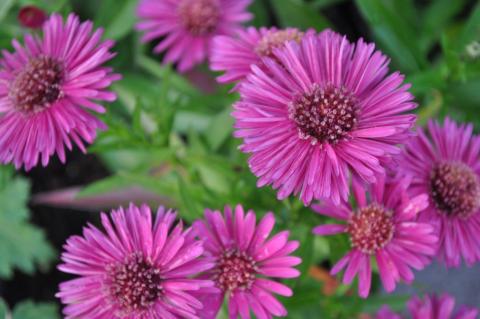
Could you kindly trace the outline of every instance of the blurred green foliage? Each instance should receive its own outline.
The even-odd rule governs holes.
[[[331,296],[321,295],[322,283],[311,279],[307,272],[311,266],[322,265],[327,267],[337,261],[349,247],[348,241],[342,236],[319,238],[311,234],[311,227],[328,220],[313,213],[294,198],[278,201],[275,192],[269,188],[256,188],[256,179],[248,169],[247,156],[238,151],[239,141],[232,138],[232,105],[239,97],[228,88],[215,85],[213,75],[203,68],[188,76],[179,74],[170,66],[161,65],[158,57],[151,55],[151,45],[140,43],[138,34],[134,30],[136,0],[1,0],[0,5],[0,47],[10,49],[10,39],[20,37],[25,31],[16,23],[16,15],[21,5],[34,4],[49,12],[58,11],[65,14],[73,10],[82,16],[105,28],[105,36],[116,40],[118,55],[111,64],[124,78],[113,86],[119,97],[118,101],[109,106],[109,112],[102,117],[109,127],[89,150],[101,156],[113,175],[86,187],[79,196],[104,193],[128,186],[137,185],[168,198],[171,205],[179,209],[181,217],[188,221],[201,217],[205,207],[221,209],[223,205],[240,203],[262,215],[268,211],[276,212],[278,229],[291,229],[292,237],[302,242],[298,254],[303,260],[300,279],[289,281],[295,292],[295,297],[282,300],[289,309],[289,318],[352,318],[361,312],[373,312],[386,302],[396,309],[403,308],[404,297],[374,294],[367,300],[360,300],[352,288],[340,285]],[[480,40],[480,4],[461,0],[443,0],[416,2],[412,0],[256,0],[250,9],[255,13],[254,26],[269,26],[275,23],[281,27],[315,28],[319,31],[327,27],[336,29],[335,21],[330,21],[327,12],[336,6],[354,5],[363,20],[353,26],[367,26],[362,35],[391,57],[391,69],[404,73],[419,104],[419,123],[424,124],[429,118],[450,115],[457,119],[473,122],[480,128],[480,118],[477,109],[480,104],[480,58],[471,54],[466,47]],[[52,251],[40,230],[28,224],[28,211],[25,205],[28,198],[28,184],[24,179],[12,176],[8,170],[1,171],[0,195],[0,277],[9,277],[13,266],[32,274],[36,264],[43,268],[52,257]],[[55,318],[51,306],[39,307],[27,302],[14,310],[14,318],[26,319],[37,311],[52,315],[34,318]],[[207,85],[206,93],[195,84]]]
[[[32,274],[37,266],[45,270],[54,256],[53,250],[46,240],[44,232],[37,227],[30,224],[28,220],[29,216],[29,212],[26,205],[29,197],[29,183],[25,179],[18,177],[13,177],[10,169],[3,167],[0,170],[0,254],[0,278],[8,279],[12,276],[14,268],[18,268],[27,274]]]
[[[4,301],[0,297],[0,318],[15,319],[59,319],[60,317],[58,314],[58,306],[52,303],[35,303],[31,301],[27,301],[19,303],[10,313],[7,306]]]

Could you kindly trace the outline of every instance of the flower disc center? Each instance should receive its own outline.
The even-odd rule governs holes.
[[[9,96],[15,107],[19,111],[27,114],[40,112],[47,108],[62,96],[61,85],[64,76],[63,65],[54,59],[46,56],[41,56],[30,60],[22,71],[18,73],[10,88]]]
[[[218,0],[182,0],[178,8],[178,13],[182,24],[192,35],[197,36],[207,35],[213,32],[217,27],[220,16],[220,6]]]
[[[142,253],[135,253],[127,257],[124,262],[107,266],[107,271],[110,281],[109,290],[110,294],[119,307],[125,314],[129,314],[135,311],[144,310],[152,306],[158,298],[162,295],[163,289],[161,283],[160,270],[144,257]]]
[[[359,209],[350,219],[348,223],[347,230],[350,235],[351,246],[358,249],[363,253],[372,254],[377,250],[386,246],[390,242],[393,237],[395,227],[392,218],[392,213],[381,206],[377,204],[370,204],[370,205]]]
[[[236,249],[232,249],[227,251],[218,259],[216,269],[215,281],[218,287],[225,291],[232,291],[238,288],[242,289],[246,289],[250,288],[254,281],[257,268],[254,260],[244,252],[242,252]]]
[[[335,144],[346,138],[348,133],[355,127],[357,120],[357,104],[353,95],[345,89],[329,85],[322,87],[318,84],[314,84],[309,91],[305,92],[294,97],[294,99],[288,104],[289,117],[296,125],[300,139],[309,139],[313,145],[320,143],[326,143]]]
[[[459,162],[444,162],[435,165],[430,174],[430,191],[432,200],[437,208],[449,216],[456,216],[466,218],[477,212],[480,207],[480,184],[478,176],[471,168],[464,164]]]
[[[274,53],[274,49],[282,47],[287,41],[295,41],[299,44],[305,34],[295,29],[289,29],[285,30],[272,31],[263,36],[256,46],[255,51],[258,55],[262,57],[266,57],[275,58]]]

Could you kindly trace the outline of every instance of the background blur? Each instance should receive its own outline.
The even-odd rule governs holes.
[[[356,298],[355,286],[343,286],[327,275],[328,269],[348,248],[346,238],[314,238],[309,230],[323,220],[294,198],[279,202],[271,188],[255,188],[256,180],[246,166],[246,157],[236,149],[239,143],[231,135],[233,121],[229,114],[237,95],[227,93],[231,87],[218,86],[206,64],[185,75],[178,75],[172,67],[160,65],[161,57],[150,55],[152,45],[140,45],[138,33],[134,31],[136,0],[0,0],[0,48],[11,50],[11,39],[30,31],[22,27],[17,18],[20,8],[26,5],[35,5],[47,12],[76,12],[83,20],[92,19],[96,26],[105,28],[105,37],[115,39],[118,55],[111,64],[125,78],[113,86],[120,99],[107,107],[109,111],[102,119],[111,127],[99,137],[86,156],[77,151],[68,154],[68,164],[62,165],[55,158],[47,168],[36,168],[29,172],[16,172],[10,167],[0,167],[0,319],[8,308],[12,310],[14,319],[53,319],[59,316],[59,305],[54,296],[59,282],[70,278],[55,270],[62,244],[71,235],[80,233],[87,222],[98,223],[98,212],[133,201],[179,208],[181,217],[188,222],[201,216],[205,207],[219,208],[240,203],[261,215],[270,210],[275,211],[279,229],[292,228],[292,237],[301,241],[302,277],[289,283],[295,290],[294,297],[283,301],[289,311],[289,318],[355,318],[361,313],[373,313],[384,303],[389,303],[393,309],[402,309],[410,293],[449,291],[461,303],[480,306],[480,267],[449,270],[435,264],[419,274],[413,287],[400,286],[395,296],[386,296],[374,282],[375,293],[366,301]],[[391,69],[404,73],[420,106],[418,110],[420,126],[432,117],[441,118],[447,114],[458,120],[474,122],[478,133],[480,125],[480,2],[463,0],[416,1],[412,0],[255,0],[251,8],[255,15],[252,25],[324,29],[329,27],[348,36],[351,42],[362,37],[377,44],[378,48],[391,57]]]

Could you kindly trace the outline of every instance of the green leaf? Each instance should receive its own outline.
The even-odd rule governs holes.
[[[184,93],[198,95],[200,92],[183,77],[172,70],[171,66],[167,65],[162,65],[156,61],[144,55],[138,56],[138,65],[148,73],[162,80],[169,80],[173,87]]]
[[[46,240],[45,235],[42,230],[28,223],[28,210],[26,205],[29,193],[29,184],[25,179],[19,178],[14,178],[0,188],[0,277],[5,278],[10,278],[14,268],[18,268],[23,271],[30,274],[34,272],[37,265],[43,268],[47,268],[49,263],[53,257],[53,249]]]
[[[12,315],[12,319],[60,319],[58,312],[58,306],[53,303],[35,303],[32,301],[24,301],[16,306],[14,310]]]
[[[256,1],[255,1],[250,5],[249,10],[253,15],[254,17],[252,21],[251,20],[251,25],[255,26],[256,27],[261,27],[267,25],[269,25],[268,9],[266,5],[266,0],[258,0]]]
[[[330,6],[344,2],[346,2],[346,0],[315,0],[313,1],[312,2],[313,6],[317,8],[322,8]]]
[[[271,3],[280,23],[282,27],[294,27],[306,30],[309,28],[313,28],[319,31],[329,27],[330,23],[324,16],[319,13],[309,4],[305,3],[300,0],[273,0]]]
[[[362,14],[366,19],[376,38],[384,48],[389,55],[393,57],[394,61],[402,71],[406,72],[417,71],[426,65],[426,61],[416,40],[417,34],[416,30],[404,20],[401,19],[396,13],[386,6],[386,2],[375,0],[356,0],[357,5]]]
[[[218,169],[215,165],[211,165],[210,163],[200,162],[196,162],[195,167],[197,170],[203,183],[207,188],[216,193],[223,194],[227,193],[230,188],[230,184],[225,176],[222,171]]]
[[[438,0],[433,2],[426,8],[421,20],[423,25],[421,38],[419,40],[424,48],[426,50],[430,49],[431,45],[439,38],[449,21],[454,18],[456,14],[462,10],[465,0],[459,0],[454,1],[448,0]]]
[[[134,25],[136,20],[136,16],[134,13],[136,9],[137,0],[128,0],[118,9],[118,4],[111,7],[111,9],[115,8],[116,15],[114,17],[111,21],[105,28],[105,38],[117,40],[122,38],[130,32],[132,31]]]
[[[117,190],[128,187],[132,186],[131,180],[125,178],[119,175],[115,175],[103,179],[93,183],[89,185],[82,189],[80,193],[77,194],[77,198],[89,197],[90,196],[104,194]]]
[[[8,308],[6,304],[3,299],[0,298],[0,318],[2,319],[7,317],[8,312]]]
[[[214,117],[212,119],[209,126],[206,131],[206,136],[207,140],[213,151],[216,151],[231,135],[233,130],[234,118],[230,115],[232,111],[230,106],[228,107]]]
[[[461,31],[458,37],[457,48],[463,51],[464,47],[472,41],[475,40],[480,40],[480,3],[479,1],[473,10]]]
[[[2,22],[2,21],[8,13],[9,11],[16,2],[16,0],[2,0],[0,3],[0,22]]]

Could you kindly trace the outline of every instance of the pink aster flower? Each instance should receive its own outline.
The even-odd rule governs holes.
[[[429,195],[430,207],[420,214],[420,218],[434,225],[439,235],[439,249],[438,254],[448,267],[459,267],[462,257],[469,266],[480,260],[480,137],[472,135],[473,127],[470,123],[458,125],[450,119],[446,117],[443,127],[438,122],[430,121],[426,131],[420,128],[418,130],[418,136],[412,139],[407,145],[405,151],[400,158],[400,171],[412,177],[412,183],[409,189],[410,194],[425,193]]]
[[[376,314],[374,318],[377,319],[402,319],[401,316],[393,312],[388,306],[384,305]]]
[[[440,297],[433,295],[426,295],[423,300],[417,297],[413,297],[408,303],[408,308],[412,318],[413,319],[476,319],[480,310],[463,306],[456,312],[454,314],[455,299],[447,294],[444,294]]]
[[[106,90],[114,80],[118,80],[120,76],[112,73],[111,68],[101,66],[115,55],[109,51],[114,43],[110,41],[101,42],[102,29],[93,32],[93,25],[90,21],[81,23],[74,14],[70,14],[64,25],[61,15],[53,14],[43,26],[43,38],[30,35],[25,36],[24,46],[14,39],[12,43],[16,53],[3,52],[3,57],[0,61],[0,163],[8,163],[13,162],[17,168],[24,166],[27,171],[37,165],[40,160],[45,167],[54,153],[65,163],[65,146],[70,150],[75,143],[85,153],[84,142],[92,143],[96,136],[97,129],[104,129],[105,125],[89,111],[104,113],[104,107],[98,104],[98,100],[111,102],[116,99],[116,95]]]
[[[368,297],[371,286],[372,267],[371,260],[375,259],[383,286],[387,292],[392,292],[400,280],[410,284],[415,277],[411,268],[419,270],[429,263],[430,257],[435,254],[434,244],[438,241],[432,226],[426,223],[416,222],[417,214],[428,206],[428,197],[424,193],[410,199],[406,193],[408,182],[404,179],[384,181],[380,177],[378,182],[366,189],[354,180],[353,191],[358,207],[354,209],[347,201],[335,206],[334,202],[328,201],[321,205],[312,205],[313,209],[319,214],[344,221],[344,224],[327,224],[315,227],[313,232],[318,235],[329,235],[341,233],[346,233],[349,237],[351,245],[351,251],[338,261],[330,272],[334,275],[346,268],[343,278],[343,284],[351,284],[354,278],[358,273],[359,283],[359,295],[364,298]]]
[[[230,207],[226,206],[223,214],[219,211],[205,210],[205,221],[198,221],[194,223],[195,229],[204,242],[205,254],[214,258],[216,266],[205,275],[213,280],[220,293],[204,296],[207,308],[203,312],[203,319],[211,319],[216,318],[216,314],[226,295],[228,302],[229,318],[235,319],[239,316],[243,319],[250,318],[250,309],[258,319],[270,318],[274,316],[286,317],[287,311],[283,306],[272,294],[278,294],[284,296],[292,296],[292,290],[283,284],[269,278],[293,278],[300,275],[299,271],[293,268],[301,262],[300,258],[289,255],[298,248],[299,243],[295,241],[288,241],[289,231],[282,231],[267,240],[274,226],[275,221],[273,213],[267,213],[257,225],[255,213],[250,210],[245,214],[242,206],[238,205],[233,212]]]
[[[293,41],[286,43],[284,49],[274,50],[275,59],[263,58],[264,69],[253,65],[252,72],[240,87],[241,100],[234,106],[236,137],[243,138],[242,151],[252,154],[249,160],[250,169],[259,178],[258,186],[271,185],[278,190],[278,199],[284,199],[293,193],[298,195],[307,206],[313,199],[330,198],[336,203],[348,198],[348,181],[351,174],[366,182],[374,183],[377,175],[385,174],[384,166],[391,155],[400,152],[396,144],[401,143],[411,134],[410,129],[415,121],[414,114],[402,114],[415,108],[416,104],[412,102],[413,97],[407,90],[410,86],[402,84],[404,77],[397,72],[388,76],[388,59],[375,49],[373,44],[367,44],[361,39],[354,45],[338,34],[328,30],[318,35],[305,35],[300,44]]]
[[[251,71],[251,64],[261,65],[262,57],[267,57],[275,59],[274,49],[284,47],[284,44],[289,41],[295,41],[299,44],[305,33],[295,28],[289,28],[281,30],[274,28],[267,28],[263,27],[259,29],[250,26],[249,28],[238,31],[236,36],[217,36],[213,39],[210,68],[215,71],[225,71],[224,75],[217,78],[220,83],[228,83],[243,80]],[[306,33],[315,33],[311,30]]]
[[[241,28],[241,23],[250,20],[252,15],[245,10],[252,0],[141,0],[137,12],[141,20],[137,25],[137,29],[145,32],[142,41],[147,42],[158,38],[162,38],[161,42],[153,48],[155,53],[167,52],[164,59],[165,63],[178,62],[178,70],[183,72],[204,61],[209,54],[211,42],[215,35],[231,35]]]
[[[131,205],[127,210],[121,208],[111,213],[111,219],[105,214],[100,215],[105,233],[90,224],[84,231],[83,237],[73,236],[66,241],[65,251],[62,255],[63,264],[58,267],[61,271],[79,276],[80,277],[60,284],[60,291],[57,295],[66,306],[64,313],[67,318],[125,319],[184,318],[199,318],[197,314],[202,308],[202,304],[192,293],[206,287],[213,285],[212,281],[195,279],[196,275],[207,270],[213,266],[211,262],[201,257],[204,251],[201,241],[197,241],[191,229],[183,230],[182,223],[174,225],[176,214],[160,207],[154,222],[150,209],[145,205],[139,208]]]

